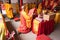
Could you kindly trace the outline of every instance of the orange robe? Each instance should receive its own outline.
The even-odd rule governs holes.
[[[18,32],[24,33],[28,33],[30,31],[31,25],[31,20],[29,16],[27,15],[25,11],[21,11],[20,16],[20,20],[21,24],[19,28],[18,29],[17,28]]]
[[[42,11],[42,6],[41,2],[38,6],[37,12],[39,15]]]
[[[43,11],[42,10],[38,8],[37,10],[37,14],[39,14]]]
[[[4,4],[6,9],[6,14],[8,18],[13,18],[13,14],[12,5],[7,3]]]
[[[21,17],[20,17],[21,22],[24,25],[26,25],[29,28],[29,26],[31,27],[31,18],[26,14],[26,12],[22,11]],[[22,21],[24,18],[26,22]],[[26,23],[26,24],[23,23]],[[22,18],[22,17],[24,17]],[[30,25],[29,25],[30,24]]]
[[[32,17],[34,9],[32,9],[28,12],[30,13],[28,15],[23,9],[20,13],[20,20],[21,24],[19,28],[18,29],[17,28],[18,32],[25,33],[29,32],[31,28],[32,24],[31,25],[32,21]]]
[[[55,20],[54,18],[55,22],[56,23],[60,23],[60,13],[56,13]]]

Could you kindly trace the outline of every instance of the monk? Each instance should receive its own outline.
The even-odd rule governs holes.
[[[42,12],[42,3],[39,3],[37,11],[38,15]]]
[[[7,17],[11,19],[12,17],[13,19],[13,14],[12,5],[7,2],[5,3],[4,3],[6,11],[6,13]]]
[[[22,9],[20,13],[20,18],[21,24],[19,28],[18,29],[17,28],[18,32],[25,33],[29,32],[31,28],[31,27],[32,15],[28,15],[24,10],[24,6],[22,6]],[[34,11],[34,10],[33,9],[33,11]]]

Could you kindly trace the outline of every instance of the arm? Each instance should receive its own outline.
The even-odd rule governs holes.
[[[26,12],[22,11],[22,14],[26,20],[31,18],[30,17],[30,16],[27,15]]]

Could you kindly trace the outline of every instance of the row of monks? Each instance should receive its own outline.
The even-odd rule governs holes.
[[[24,4],[25,6],[25,10],[26,12],[30,10],[28,9],[36,8],[38,14],[41,13],[43,9],[53,10],[58,4],[58,2],[54,2],[53,0],[51,1],[46,1],[48,0],[44,1],[41,3],[36,4],[34,3],[28,3]],[[43,5],[43,3],[44,3],[44,4]]]
[[[48,1],[47,0],[42,2],[43,2],[38,4],[38,8],[35,3],[33,3],[29,5],[28,3],[25,4],[21,7],[21,11],[20,11],[20,22],[21,22],[21,24],[20,27],[17,29],[18,30],[18,32],[25,33],[29,32],[32,29],[33,32],[34,32],[35,34],[38,34],[39,36],[38,31],[40,31],[40,29],[39,28],[40,26],[42,27],[41,25],[44,25],[42,24],[39,26],[39,23],[43,21],[43,22],[46,22],[46,20],[48,21],[47,23],[48,23],[48,26],[51,26],[51,27],[47,28],[46,29],[50,30],[49,33],[51,33],[53,30],[54,23],[55,23],[54,20],[56,20],[57,17],[55,18],[56,15],[55,14],[60,14],[58,12],[56,12],[56,10],[54,9],[58,5],[58,1],[57,2],[54,2],[54,0]],[[50,25],[50,23],[53,23]],[[48,30],[43,31],[44,32]],[[46,23],[44,24],[47,25]],[[51,30],[49,28],[51,28]],[[45,29],[45,28],[43,30]],[[43,3],[44,3],[44,4]],[[59,16],[59,15],[58,15]],[[53,24],[53,25],[52,25]],[[39,27],[38,26],[39,26]],[[52,27],[52,28],[51,27]],[[51,32],[50,31],[51,31]]]
[[[55,0],[46,1],[48,0],[43,0],[42,3],[37,3],[39,4],[33,3],[27,3],[23,5],[25,6],[24,9],[26,12],[27,13],[28,13],[30,9],[35,8],[36,8],[37,12],[37,14],[40,14],[42,11],[42,9],[47,9],[52,10],[57,6],[59,1],[55,2],[53,1]],[[12,9],[13,5],[12,5],[7,2],[3,4],[2,7],[3,7],[2,10],[6,9],[4,10],[6,10],[6,14],[8,18],[13,18],[13,7]],[[19,7],[17,3],[16,6],[15,5],[17,13],[19,13]],[[37,6],[38,6],[38,7],[37,8]]]
[[[21,10],[20,13],[20,20],[21,24],[19,28],[18,29],[17,28],[18,32],[23,33],[27,33],[31,31],[35,34],[37,34],[37,39],[35,40],[52,40],[50,38],[46,36],[47,35],[48,35],[54,31],[54,27],[55,23],[59,22],[60,21],[59,16],[60,18],[60,13],[56,12],[56,10],[54,8],[59,4],[57,2],[51,1],[50,2],[52,3],[50,3],[47,1],[45,1],[45,4],[39,3],[38,7],[37,8],[35,3],[34,5],[34,3],[29,5],[30,4],[25,4],[23,5]],[[41,35],[42,34],[47,34],[45,35]]]

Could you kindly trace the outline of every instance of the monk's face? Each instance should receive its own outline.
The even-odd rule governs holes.
[[[46,7],[48,5],[48,1],[46,1],[45,4]]]
[[[50,5],[53,5],[54,1],[52,1],[51,0]]]

